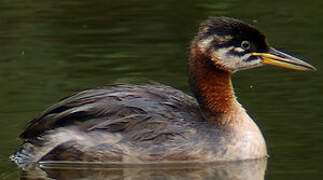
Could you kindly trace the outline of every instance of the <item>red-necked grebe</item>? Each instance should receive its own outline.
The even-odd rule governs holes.
[[[263,34],[253,27],[235,19],[224,17],[213,17],[202,23],[198,33],[192,42],[189,60],[189,71],[190,83],[195,99],[174,88],[160,84],[128,85],[114,85],[83,91],[66,98],[44,111],[39,117],[31,121],[21,135],[24,143],[20,149],[11,157],[16,163],[21,165],[43,161],[66,161],[113,162],[128,163],[196,161],[200,162],[223,161],[231,161],[262,158],[267,156],[266,145],[260,130],[236,99],[231,82],[231,75],[235,72],[268,64],[303,71],[316,69],[310,64],[272,48],[268,45]]]

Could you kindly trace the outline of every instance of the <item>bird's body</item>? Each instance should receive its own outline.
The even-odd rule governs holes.
[[[66,98],[49,108],[37,118],[30,122],[20,137],[25,141],[21,149],[11,157],[17,164],[25,164],[42,161],[75,161],[132,163],[193,161],[199,162],[230,161],[263,158],[267,156],[266,145],[260,130],[236,99],[231,82],[231,74],[238,70],[246,69],[259,66],[266,60],[271,63],[285,63],[290,56],[279,55],[273,57],[265,53],[271,51],[278,52],[268,46],[262,34],[252,27],[234,19],[219,17],[208,20],[201,25],[199,34],[195,38],[192,43],[189,61],[190,83],[195,99],[174,88],[159,84],[131,85],[115,85],[83,91]],[[302,61],[294,59],[289,68],[304,68],[299,70],[306,70],[315,68]]]
[[[230,160],[260,158],[266,155],[265,143],[259,130],[240,105],[236,102],[235,113],[229,117],[221,117],[227,120],[239,118],[244,126],[234,127],[234,123],[223,130],[218,128],[216,123],[211,125],[203,118],[196,100],[180,91],[165,85],[157,84],[149,84],[145,85],[117,85],[84,91],[67,98],[45,111],[40,117],[34,121],[20,137],[29,141],[25,145],[28,150],[26,156],[31,157],[33,162],[42,161],[100,161],[113,162],[136,163],[180,161],[191,161],[208,162],[218,160]],[[38,153],[31,156],[34,152]],[[37,138],[43,135],[41,139]]]

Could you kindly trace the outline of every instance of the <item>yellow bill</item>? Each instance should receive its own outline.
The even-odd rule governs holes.
[[[316,71],[316,68],[308,63],[300,59],[287,54],[277,50],[273,48],[269,48],[271,49],[268,52],[264,53],[253,53],[254,56],[260,56],[263,60],[263,64],[266,64],[280,67],[297,70],[302,71]]]

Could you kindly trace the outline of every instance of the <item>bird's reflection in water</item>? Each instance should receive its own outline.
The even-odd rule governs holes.
[[[62,180],[81,179],[104,179],[113,180],[117,179],[134,180],[158,180],[164,179],[171,180],[193,180],[197,179],[200,180],[205,179],[228,180],[263,180],[265,173],[267,162],[266,158],[261,160],[243,161],[237,162],[209,164],[204,164],[200,163],[196,164],[166,164],[162,165],[158,164],[140,166],[136,165],[125,165],[121,167],[117,165],[105,164],[90,164],[84,165],[84,163],[80,164],[65,164],[61,163],[57,164],[53,163],[49,164],[40,164],[27,171],[22,171],[21,179],[30,179],[34,180],[43,179],[58,179]]]

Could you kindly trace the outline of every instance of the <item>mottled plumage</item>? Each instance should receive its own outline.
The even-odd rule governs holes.
[[[199,107],[195,99],[174,88],[159,84],[149,84],[145,85],[113,85],[100,88],[83,91],[66,98],[49,108],[37,118],[30,122],[21,136],[26,141],[24,155],[29,156],[33,162],[48,160],[109,161],[119,161],[140,162],[144,161],[195,160],[200,159],[201,154],[206,154],[210,149],[209,145],[220,142],[218,134],[226,134],[223,132],[219,133],[217,129],[211,128],[201,115]],[[221,151],[226,151],[221,147],[212,150],[212,152]],[[19,157],[15,157],[19,162]]]
[[[171,122],[175,119],[185,119],[190,121],[201,118],[198,113],[198,105],[193,98],[171,87],[159,84],[149,84],[147,85],[114,85],[83,91],[66,98],[48,109],[37,118],[30,122],[25,130],[21,135],[22,139],[32,140],[46,131],[63,126],[77,125],[78,129],[86,131],[101,130],[106,130],[110,132],[118,132],[123,131],[130,127],[135,128],[138,124],[142,123],[153,128],[156,124],[160,128],[167,124],[163,121],[158,121],[158,119],[167,119]],[[174,129],[175,132],[180,129]],[[171,123],[167,126],[172,126]],[[169,127],[171,129],[176,127]]]

